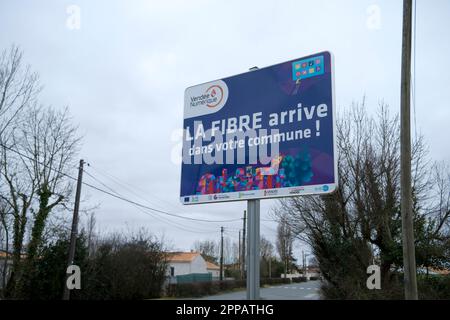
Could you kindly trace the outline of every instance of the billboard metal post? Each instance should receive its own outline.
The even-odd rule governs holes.
[[[243,223],[243,231],[242,246],[242,250],[241,273],[241,277],[242,279],[246,279],[246,230],[247,228],[246,223],[247,225],[246,216],[246,210],[244,210]]]
[[[260,200],[247,200],[248,224],[248,242],[247,261],[248,265],[247,280],[247,300],[260,300]]]

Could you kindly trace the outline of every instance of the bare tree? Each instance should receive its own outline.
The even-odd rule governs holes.
[[[203,258],[208,261],[215,263],[217,263],[219,256],[219,247],[215,241],[213,240],[206,240],[200,241],[198,240],[194,243],[193,248],[194,250],[202,254]]]
[[[72,125],[67,108],[59,112],[52,108],[32,107],[27,112],[13,139],[16,150],[19,150],[20,168],[23,174],[19,175],[22,181],[32,186],[32,192],[26,197],[30,199],[35,198],[35,206],[30,208],[30,227],[30,240],[27,247],[23,276],[20,282],[20,287],[24,286],[27,278],[27,274],[31,273],[33,264],[41,244],[49,216],[53,209],[67,201],[72,192],[73,181],[67,177],[67,173],[75,167],[74,157],[77,152],[80,139],[76,134],[76,128]]]
[[[89,256],[93,256],[92,255],[95,250],[95,242],[96,232],[95,234],[96,222],[95,214],[93,211],[89,214],[86,228],[87,238],[87,242],[88,252]]]
[[[361,290],[365,289],[366,268],[375,259],[380,263],[383,289],[389,287],[392,268],[402,266],[401,233],[399,143],[399,125],[398,116],[389,114],[387,105],[381,102],[378,114],[374,117],[368,116],[363,99],[362,104],[356,104],[347,112],[340,115],[337,127],[339,186],[336,192],[330,195],[297,197],[281,201],[277,215],[281,218],[289,217],[290,224],[299,237],[311,246],[324,276],[332,286],[339,288],[338,292],[352,298],[357,291],[355,285],[359,286]],[[418,136],[414,141],[412,152],[414,214],[416,234],[422,234],[416,241],[417,249],[427,236],[423,231],[431,225],[423,218],[428,210],[428,200],[430,185],[428,156],[423,137]],[[441,209],[441,216],[444,220],[448,218]]]
[[[433,231],[434,236],[437,236],[442,233],[448,237],[450,237],[450,218],[449,220],[450,212],[450,164],[443,162],[438,162],[433,165],[431,179],[433,188],[432,190],[434,194],[431,201],[428,212],[436,221],[435,229]]]
[[[287,219],[289,218],[285,215],[281,217],[279,223],[278,221],[277,234],[276,247],[281,260],[284,264],[284,269],[285,279],[287,274],[290,270],[293,259],[292,249],[293,249],[294,234],[289,224]]]
[[[0,140],[5,131],[13,124],[20,112],[28,106],[33,104],[40,89],[38,81],[38,75],[30,71],[30,66],[23,66],[22,57],[22,53],[17,46],[13,46],[8,50],[4,50],[0,56]]]
[[[239,240],[237,241],[233,241],[232,246],[232,263],[240,263],[241,255],[241,251],[240,253],[241,248],[240,245]]]
[[[263,236],[261,236],[260,243],[260,253],[262,265],[261,263],[261,276],[265,277],[269,276],[270,278],[270,268],[271,260],[273,259],[274,251],[274,247],[272,243],[267,239]]]
[[[17,46],[12,46],[10,50],[4,50],[0,57],[0,169],[0,198],[2,203],[1,228],[5,236],[6,246],[5,265],[10,258],[10,239],[12,239],[13,255],[12,253],[13,269],[18,267],[27,220],[26,215],[33,199],[28,195],[34,194],[34,186],[21,182],[17,176],[21,174],[21,170],[18,157],[7,153],[14,147],[14,141],[15,128],[21,124],[21,116],[26,109],[35,104],[40,88],[37,74],[30,71],[30,67],[22,64],[22,53]],[[3,282],[6,282],[6,269],[3,273]]]
[[[0,232],[0,253],[3,257],[2,265],[0,265],[1,275],[1,283],[2,293],[4,296],[4,290],[6,286],[8,274],[9,256],[9,244],[10,226],[10,222],[9,215],[11,215],[10,211],[10,207],[7,202],[0,198],[0,225],[1,223]]]
[[[261,259],[266,261],[270,258],[273,257],[274,246],[273,245],[270,241],[263,236],[261,236],[260,244],[260,248],[261,254],[260,252]]]
[[[233,261],[233,256],[232,243],[230,238],[228,237],[224,237],[223,244],[223,251],[224,263],[227,264],[231,264]]]
[[[80,140],[76,135],[76,129],[71,123],[67,109],[60,111],[50,108],[31,106],[22,113],[16,125],[4,136],[6,143],[2,145],[2,168],[1,175],[5,182],[1,195],[11,208],[13,224],[13,260],[11,278],[8,284],[9,291],[19,291],[17,285],[23,287],[26,280],[26,274],[32,272],[32,266],[42,242],[44,233],[50,214],[55,207],[60,206],[66,202],[72,191],[72,180],[67,177],[67,172],[75,167],[74,156],[78,150]],[[25,234],[27,229],[29,225],[30,238],[26,250],[26,260],[22,263],[24,250]]]
[[[426,190],[426,196],[419,203],[418,207],[424,212],[416,222],[418,225],[416,233],[416,258],[426,270],[428,275],[430,267],[441,268],[447,268],[450,260],[450,166],[444,162],[436,162],[431,166],[428,187]]]

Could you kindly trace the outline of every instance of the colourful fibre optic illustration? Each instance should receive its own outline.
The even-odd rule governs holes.
[[[311,163],[311,156],[306,150],[298,153],[294,156],[290,155],[280,156],[276,163],[272,162],[272,166],[268,167],[262,167],[247,166],[243,168],[238,168],[235,172],[230,174],[227,169],[222,169],[220,177],[210,173],[205,174],[198,180],[197,191],[197,195],[256,190],[289,187],[300,186],[311,181],[313,175]]]

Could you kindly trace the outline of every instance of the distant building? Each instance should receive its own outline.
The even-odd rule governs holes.
[[[208,273],[211,273],[213,278],[220,278],[220,267],[213,263],[206,261],[207,269]]]
[[[220,276],[220,267],[213,263],[207,261],[203,258],[199,252],[173,252],[168,254],[168,266],[167,275],[172,278],[174,277],[195,274],[211,274],[212,279],[218,279]]]
[[[307,277],[310,278],[312,277],[321,278],[321,273],[319,268],[317,267],[309,267],[307,270]]]
[[[180,275],[194,274],[203,273],[208,273],[207,268],[206,262],[199,252],[173,252],[168,254],[168,262],[169,266],[168,269],[168,275],[172,277]]]

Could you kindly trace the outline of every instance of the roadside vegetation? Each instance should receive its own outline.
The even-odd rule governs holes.
[[[77,169],[78,152],[81,146],[81,138],[67,108],[58,108],[42,105],[40,99],[42,87],[37,73],[24,63],[22,51],[16,45],[0,53],[0,299],[61,299],[65,282],[70,230],[73,209],[74,189],[74,180],[71,176]],[[80,233],[77,242],[75,262],[81,269],[81,290],[72,290],[71,299],[139,299],[159,297],[167,268],[163,242],[144,230],[134,234],[100,234],[95,232],[95,218],[92,207],[81,211]]]
[[[376,115],[369,115],[364,100],[339,115],[337,129],[339,187],[335,193],[322,196],[304,196],[280,200],[274,212],[278,225],[275,244],[262,237],[261,242],[261,285],[288,283],[281,275],[302,271],[302,261],[296,261],[293,253],[295,240],[303,241],[310,246],[324,281],[321,290],[324,299],[403,299],[400,189],[399,118],[382,102]],[[61,299],[63,292],[74,196],[74,174],[82,141],[68,109],[42,105],[40,98],[42,87],[37,73],[24,63],[21,49],[14,45],[0,54],[0,299]],[[157,298],[165,294],[171,297],[193,297],[213,294],[245,287],[242,272],[242,255],[240,243],[227,240],[224,245],[225,276],[236,280],[171,285],[163,292],[168,264],[165,244],[149,232],[100,234],[95,231],[94,207],[82,211],[75,262],[82,269],[81,290],[72,291],[72,299],[142,299]],[[438,275],[434,272],[450,271],[450,164],[430,159],[425,136],[414,135],[412,155],[413,201],[417,268],[429,271],[418,275],[419,297],[423,299],[450,299],[450,275]],[[213,241],[200,241],[193,246],[208,261],[218,263],[218,243]],[[377,264],[381,272],[381,290],[367,290],[367,266]]]
[[[279,221],[289,221],[290,230],[295,238],[305,242],[311,247],[325,281],[322,287],[322,297],[329,299],[403,299],[401,214],[400,205],[400,132],[398,115],[391,113],[388,105],[381,103],[375,116],[369,115],[364,100],[339,115],[337,129],[339,186],[336,192],[330,195],[297,197],[281,200],[275,211]],[[416,258],[418,268],[443,272],[450,270],[450,164],[430,159],[425,137],[418,134],[414,139],[412,146],[413,205]],[[429,275],[418,276],[419,297],[423,299],[448,299],[450,292],[448,275]],[[368,290],[366,285],[368,265],[379,265],[381,273],[381,290]]]

